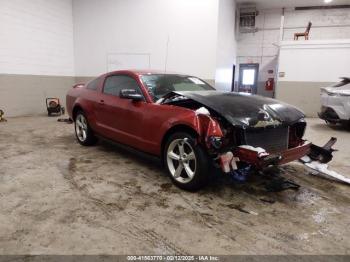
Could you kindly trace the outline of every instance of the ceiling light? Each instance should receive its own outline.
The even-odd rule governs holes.
[[[333,1],[334,0],[324,0],[325,3],[329,3]]]

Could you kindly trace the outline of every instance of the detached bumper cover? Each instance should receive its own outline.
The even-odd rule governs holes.
[[[303,144],[297,147],[289,149],[280,153],[270,154],[267,152],[261,152],[261,150],[257,150],[240,147],[233,153],[235,157],[239,158],[239,160],[250,164],[259,168],[263,168],[272,165],[279,165],[287,163],[292,161],[297,160],[306,155],[310,153],[311,142],[305,141]]]
[[[311,143],[305,140],[302,145],[287,150],[279,153],[270,154],[261,148],[257,148],[250,146],[241,146],[237,148],[234,152],[229,152],[222,154],[219,158],[221,167],[223,172],[227,173],[233,170],[237,170],[236,162],[244,162],[253,166],[259,169],[261,169],[271,165],[279,165],[288,163],[299,159],[307,155],[311,152]]]

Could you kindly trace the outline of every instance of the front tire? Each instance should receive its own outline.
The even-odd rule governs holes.
[[[90,146],[96,144],[97,140],[97,139],[94,135],[88,123],[87,119],[85,115],[82,111],[78,111],[75,118],[75,132],[77,140],[81,145],[86,146]]]
[[[208,155],[201,146],[197,142],[193,136],[184,132],[179,132],[170,136],[164,148],[163,159],[169,175],[175,185],[182,189],[190,191],[195,191],[201,188],[207,184],[209,180],[210,168],[210,159]]]

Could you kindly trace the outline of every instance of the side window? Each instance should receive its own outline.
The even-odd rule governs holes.
[[[96,79],[95,79],[89,82],[86,88],[91,90],[95,90],[95,92],[98,88],[99,81],[100,79],[98,78]]]
[[[115,76],[109,76],[106,80],[104,86],[103,93],[112,95],[117,96],[119,96],[121,90],[124,89],[132,89],[136,90],[139,94],[142,94],[138,84],[136,80],[134,78],[127,76],[121,75],[117,75]]]

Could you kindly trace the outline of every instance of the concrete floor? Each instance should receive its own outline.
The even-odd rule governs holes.
[[[267,193],[264,186],[270,177],[252,177],[248,183],[240,186],[224,175],[212,185],[197,193],[184,192],[173,186],[157,162],[104,142],[89,148],[76,144],[72,125],[56,122],[56,118],[39,117],[9,118],[7,123],[0,123],[0,254],[197,254],[350,254],[350,207],[349,186],[313,175],[297,162],[283,166],[280,170],[280,175],[292,179],[302,187],[297,191],[289,190],[277,193]],[[345,175],[350,176],[350,132],[339,128],[331,129],[317,119],[309,119],[307,138],[322,145],[332,136],[338,137],[337,152],[331,167]],[[276,201],[271,204],[260,199]]]

